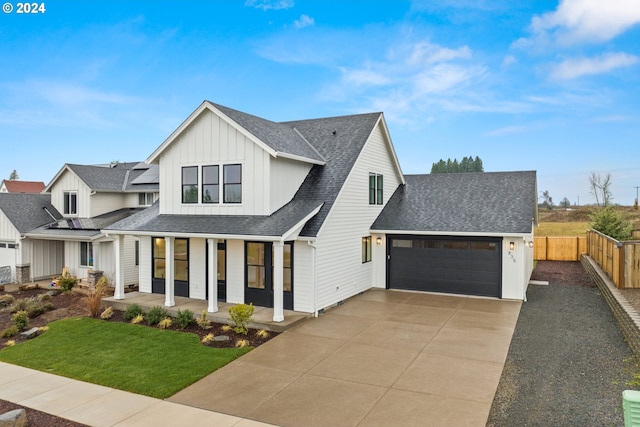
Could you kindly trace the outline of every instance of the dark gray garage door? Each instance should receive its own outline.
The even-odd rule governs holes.
[[[415,236],[388,236],[388,288],[486,296],[501,297],[501,238],[474,238]]]

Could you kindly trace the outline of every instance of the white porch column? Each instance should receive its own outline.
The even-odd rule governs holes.
[[[99,271],[100,269],[100,243],[96,241],[92,242],[93,265],[93,270],[95,271]]]
[[[208,261],[207,259],[208,267],[208,312],[213,313],[218,311],[218,306],[217,299],[218,301],[217,270],[217,261],[218,239],[207,239]]]
[[[170,307],[175,306],[174,280],[175,272],[174,261],[175,241],[175,237],[165,237],[165,306]]]
[[[273,322],[280,322],[284,320],[283,307],[283,254],[284,242],[278,241],[273,243]]]
[[[115,282],[114,299],[125,299],[124,284],[124,235],[117,235],[113,243],[114,244],[115,260]],[[94,257],[95,259],[95,252]]]

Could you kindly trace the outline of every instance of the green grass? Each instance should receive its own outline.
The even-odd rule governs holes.
[[[565,236],[586,236],[586,232],[590,227],[590,222],[583,222],[577,221],[575,222],[540,222],[538,227],[533,230],[536,237]]]
[[[233,349],[218,349],[203,346],[196,335],[173,331],[166,331],[139,325],[111,322],[87,318],[72,318],[49,323],[49,330],[37,338],[0,350],[0,360],[50,373],[158,398],[166,398],[251,350],[247,348]]]

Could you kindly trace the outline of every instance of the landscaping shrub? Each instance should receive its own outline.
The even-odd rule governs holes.
[[[9,338],[14,336],[18,334],[19,331],[18,328],[14,325],[11,326],[5,329],[0,333],[0,337],[5,338]]]
[[[106,294],[109,285],[108,280],[103,275],[98,281],[95,286],[91,287],[86,297],[87,306],[92,317],[97,317],[100,313],[103,298]]]
[[[144,320],[144,316],[141,312],[141,314],[139,314],[132,319],[131,318],[131,323],[134,324],[139,324],[143,322]]]
[[[196,320],[197,324],[203,329],[207,329],[211,328],[211,320],[208,319],[207,311],[203,310],[200,315]]]
[[[113,315],[113,308],[110,306],[106,308],[105,309],[100,316],[101,318],[101,319],[105,320],[110,319]]]
[[[161,306],[153,306],[146,314],[146,320],[149,325],[156,325],[161,321],[169,316],[168,310]]]
[[[201,342],[204,344],[208,344],[212,342],[213,342],[214,336],[213,332],[208,334],[202,338]]]
[[[29,325],[29,319],[26,311],[22,310],[19,311],[12,315],[11,319],[15,327],[20,331],[27,329]]]
[[[55,306],[49,302],[45,302],[41,301],[39,297],[34,297],[30,298],[22,298],[14,301],[10,308],[10,313],[16,313],[20,311],[26,311],[28,318],[34,318],[48,311],[54,310]]]
[[[248,331],[248,325],[252,320],[252,316],[254,312],[254,308],[252,304],[248,305],[244,304],[239,304],[229,308],[230,320],[234,321],[235,327],[233,328],[236,333],[247,335]]]
[[[7,307],[11,305],[15,302],[15,298],[11,295],[8,294],[0,296],[0,308],[3,307]]]
[[[184,329],[189,326],[189,325],[195,321],[193,311],[187,309],[183,311],[182,310],[178,310],[176,318],[176,324],[181,328],[179,329]]]
[[[158,327],[161,329],[166,329],[170,328],[172,324],[172,320],[171,317],[167,317],[158,322]]]
[[[129,305],[125,311],[123,315],[124,319],[128,321],[130,321],[136,317],[141,314],[143,314],[143,310],[142,309],[137,303],[132,303],[134,304]]]
[[[627,240],[631,237],[633,227],[631,223],[623,217],[622,213],[613,206],[606,206],[596,211],[591,217],[592,222],[591,227],[595,230],[600,232],[618,241]]]
[[[78,284],[78,279],[72,276],[68,275],[67,276],[63,276],[58,279],[58,286],[64,290],[65,291],[69,291]]]

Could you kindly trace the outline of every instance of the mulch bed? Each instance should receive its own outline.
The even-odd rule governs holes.
[[[89,312],[86,306],[85,295],[75,292],[60,292],[53,296],[46,302],[51,302],[55,307],[55,309],[29,320],[29,327],[42,327],[53,321],[74,317],[89,317]],[[249,346],[256,347],[279,335],[275,332],[268,332],[268,336],[264,337],[258,335],[256,330],[250,329],[247,335],[237,334],[233,330],[223,331],[224,324],[212,323],[210,329],[203,329],[195,323],[182,330],[175,323],[168,329],[198,335],[200,339],[211,333],[215,336],[225,335],[229,337],[229,341],[212,342],[204,345],[217,348],[234,348],[239,339],[247,340]],[[29,426],[83,427],[84,425],[6,401],[0,399],[0,414],[16,409],[22,408],[26,409]],[[48,289],[33,289],[13,292],[0,291],[0,295],[11,294],[16,300],[22,298],[30,298],[48,292]],[[0,309],[0,332],[12,325],[10,310],[6,307]],[[18,335],[10,338],[0,338],[0,349],[7,345],[8,340],[13,340],[17,344],[26,339]],[[105,321],[112,322],[126,322],[122,312],[115,310],[112,318]],[[197,317],[201,313],[193,313]]]

